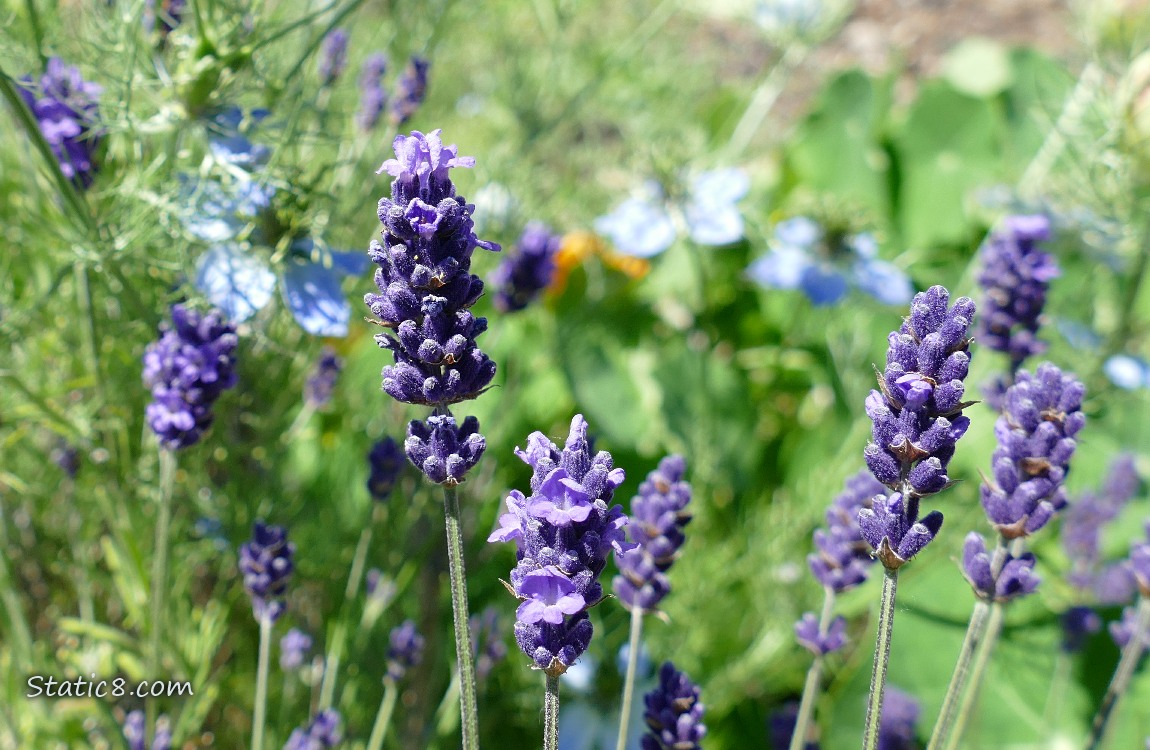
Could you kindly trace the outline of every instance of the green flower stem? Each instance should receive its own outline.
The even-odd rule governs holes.
[[[455,486],[444,484],[444,502],[455,641],[460,679],[460,697],[463,750],[478,750],[479,745],[476,688],[469,620],[469,615],[458,496],[458,491]]]
[[[547,675],[545,687],[544,720],[545,720],[543,750],[558,750],[559,744],[558,718],[559,714],[559,677]]]
[[[265,616],[260,619],[260,634],[256,689],[253,721],[252,738],[250,750],[262,750],[265,724],[270,657],[271,637],[273,623],[271,617]]]
[[[620,716],[620,722],[616,750],[625,750],[627,742],[627,735],[635,684],[641,639],[643,613],[643,608],[639,606],[632,606],[631,611],[629,649],[628,658]]]
[[[786,79],[791,71],[799,65],[811,49],[807,45],[795,43],[789,46],[784,54],[767,73],[756,89],[747,107],[736,126],[724,150],[725,159],[733,161],[740,157],[756,134],[784,88]]]
[[[815,702],[819,693],[821,682],[821,675],[825,660],[822,655],[816,655],[808,671],[790,744],[790,750],[803,750],[806,746],[806,739],[813,714]],[[829,586],[824,588],[824,601],[819,623],[819,634],[826,632],[831,620],[835,596],[834,590]]]
[[[146,661],[149,680],[161,679],[163,628],[167,587],[167,570],[169,539],[171,520],[171,505],[177,464],[175,452],[161,448],[159,452],[159,494],[151,576],[151,609],[149,646]],[[154,731],[157,712],[155,698],[149,697],[146,703],[147,726],[149,737]]]
[[[942,746],[945,750],[953,750],[958,747],[977,703],[982,683],[987,673],[987,668],[1001,632],[1004,620],[1005,607],[1003,602],[991,602],[988,606],[988,612],[984,635],[970,670],[967,688],[962,696],[947,743]]]
[[[879,730],[891,646],[898,575],[898,568],[884,568],[883,587],[880,602],[880,609],[870,689],[864,731],[863,746],[864,750],[877,750]]]
[[[398,694],[397,684],[388,675],[383,678],[384,693],[370,736],[367,746],[367,750],[380,750],[385,736],[391,721]]]
[[[961,702],[968,685],[971,674],[971,667],[980,646],[985,640],[991,607],[987,602],[980,600],[975,603],[962,646],[933,731],[927,749],[932,750],[946,746],[954,729]],[[992,575],[996,578],[1005,562],[1007,549],[1006,541],[1000,535],[991,563]]]
[[[1143,593],[1139,600],[1135,629],[1128,644],[1123,649],[1119,663],[1097,713],[1094,718],[1087,750],[1099,750],[1104,744],[1110,721],[1121,699],[1127,690],[1150,638],[1150,597]]]

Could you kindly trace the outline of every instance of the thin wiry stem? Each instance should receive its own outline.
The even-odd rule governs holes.
[[[821,674],[825,659],[822,655],[816,655],[808,671],[790,744],[790,750],[802,750],[806,745],[806,740],[813,713],[814,705],[819,693],[821,682]],[[824,588],[824,601],[819,623],[819,631],[820,635],[826,632],[831,620],[835,596],[834,589],[828,586]]]
[[[898,569],[884,568],[884,576],[882,593],[880,601],[880,610],[872,674],[864,732],[863,750],[877,750],[878,738],[892,638],[898,575]]]
[[[251,750],[262,750],[266,715],[268,678],[269,672],[271,635],[273,623],[271,617],[264,615],[260,620],[260,635],[257,677],[253,722]]]
[[[159,495],[151,576],[151,610],[149,647],[147,657],[148,673],[151,678],[158,678],[160,674],[165,603],[169,537],[171,521],[171,505],[177,464],[174,451],[159,449]],[[149,697],[146,703],[147,726],[149,735],[154,733],[157,711],[155,697]]]
[[[1121,699],[1127,690],[1150,638],[1150,597],[1142,595],[1139,600],[1135,627],[1129,642],[1123,649],[1119,663],[1092,723],[1091,735],[1087,745],[1087,750],[1099,750],[1104,744],[1110,721]]]
[[[545,687],[544,718],[545,720],[543,750],[558,750],[559,744],[559,730],[558,726],[559,706],[559,677],[547,675]]]
[[[379,750],[382,746],[384,738],[391,721],[398,694],[397,684],[388,675],[383,678],[384,694],[370,736],[367,746],[367,750]]]
[[[755,91],[750,102],[736,126],[724,150],[727,159],[734,160],[740,157],[756,134],[783,90],[786,76],[801,63],[810,49],[807,45],[793,44],[767,73]]]
[[[631,610],[629,649],[628,658],[620,716],[620,722],[616,750],[625,750],[626,746],[629,721],[633,699],[640,647],[643,615],[643,608],[636,603]]]
[[[477,750],[479,745],[476,688],[466,586],[466,577],[462,547],[462,537],[459,518],[460,514],[457,487],[444,484],[444,502],[455,641],[460,679],[460,695],[463,750]]]

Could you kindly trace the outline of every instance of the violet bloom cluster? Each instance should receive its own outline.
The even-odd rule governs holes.
[[[482,684],[495,666],[506,658],[507,648],[502,639],[501,619],[496,608],[489,605],[482,613],[473,615],[469,619],[472,642],[474,646],[475,670],[478,681]]]
[[[548,226],[540,222],[531,222],[524,229],[514,249],[503,261],[493,274],[491,281],[495,287],[494,304],[501,312],[513,312],[527,308],[551,283],[556,271],[556,257],[562,245],[562,236],[553,233]]]
[[[1137,494],[1140,484],[1133,456],[1126,454],[1117,457],[1111,464],[1100,492],[1086,492],[1070,503],[1066,509],[1061,526],[1061,540],[1063,548],[1073,567],[1066,577],[1073,586],[1100,604],[1107,605],[1124,603],[1130,600],[1134,591],[1134,583],[1127,566],[1123,564],[1103,565],[1100,548],[1103,529],[1118,516],[1127,503]]]
[[[308,379],[305,386],[305,399],[312,407],[322,407],[329,403],[332,397],[337,380],[343,366],[343,362],[330,347],[325,347],[311,375]]]
[[[27,105],[38,122],[41,133],[53,152],[65,177],[78,187],[87,188],[92,184],[97,169],[96,154],[101,138],[97,127],[98,113],[98,100],[103,89],[97,84],[83,80],[78,68],[66,65],[60,58],[53,57],[48,60],[45,71],[36,86],[27,77],[21,82],[20,91]]]
[[[348,32],[340,27],[330,32],[323,41],[318,66],[319,75],[322,85],[328,86],[338,79],[345,69],[347,64],[347,50],[349,38]]]
[[[1142,598],[1150,598],[1150,541],[1139,541],[1132,546],[1130,555],[1126,563],[1136,585],[1137,590]],[[1129,606],[1123,609],[1122,620],[1110,624],[1109,628],[1112,638],[1120,648],[1125,648],[1137,633],[1139,621],[1137,607]],[[1150,633],[1140,633],[1142,639],[1150,639]],[[1147,524],[1146,531],[1148,539],[1150,539],[1150,524]]]
[[[564,673],[588,647],[593,630],[587,611],[604,597],[599,578],[612,551],[620,555],[633,547],[625,541],[627,519],[620,505],[611,505],[614,491],[624,480],[624,470],[614,467],[611,455],[604,450],[594,454],[587,436],[588,424],[580,414],[572,420],[569,436],[562,451],[540,432],[530,434],[526,450],[516,449],[516,454],[533,468],[530,497],[514,489],[506,500],[507,512],[499,518],[500,527],[489,536],[488,542],[515,542],[517,564],[511,575],[511,588],[521,602],[516,614],[515,635],[520,649],[551,677]]]
[[[383,78],[386,72],[388,63],[385,55],[379,52],[370,54],[362,66],[358,82],[360,93],[360,105],[356,117],[357,123],[361,129],[366,132],[373,130],[386,107],[388,96],[383,83]]]
[[[301,727],[294,730],[284,746],[284,750],[325,750],[336,746],[342,741],[341,720],[340,714],[335,709],[326,709],[317,714],[307,727]]]
[[[677,558],[679,550],[685,540],[684,529],[693,516],[686,510],[691,498],[691,487],[683,478],[686,468],[685,459],[678,455],[665,457],[639,487],[639,492],[632,500],[629,524],[630,541],[638,545],[615,559],[621,574],[613,579],[613,591],[628,610],[639,607],[644,612],[653,612],[671,589],[666,573]]]
[[[369,476],[367,482],[367,488],[374,501],[383,502],[389,497],[395,486],[403,469],[405,458],[403,450],[393,438],[385,437],[374,444],[368,455],[369,469]]]
[[[699,750],[707,729],[703,723],[704,705],[700,700],[701,691],[685,674],[677,670],[671,662],[665,662],[659,670],[659,684],[644,697],[645,709],[644,717],[649,731],[641,739],[641,750]]]
[[[962,563],[963,573],[978,597],[988,601],[1006,602],[1033,593],[1040,583],[1040,579],[1034,572],[1035,556],[1028,552],[1016,556],[1005,552],[999,571],[995,573],[995,563],[982,536],[973,531],[968,534],[964,543]]]
[[[146,408],[146,420],[163,448],[174,451],[194,445],[210,427],[214,419],[212,407],[219,396],[238,382],[235,368],[238,339],[234,326],[226,322],[217,309],[201,315],[192,309],[178,304],[171,309],[171,323],[162,324],[160,339],[147,347],[143,359],[143,382],[152,390],[152,400]]]
[[[288,541],[286,529],[280,526],[266,525],[261,521],[254,523],[252,539],[240,548],[239,569],[243,577],[245,589],[251,600],[255,618],[259,621],[268,619],[274,622],[285,610],[284,597],[294,568],[293,561],[296,546]]]
[[[916,726],[921,713],[921,705],[912,695],[892,686],[887,686],[886,690],[882,716],[880,722],[877,750],[916,750],[921,747],[916,738]]]
[[[934,537],[942,525],[943,515],[935,510],[920,519],[920,498],[942,491],[952,484],[946,472],[957,442],[967,430],[970,420],[961,413],[971,403],[962,401],[970,360],[968,332],[976,310],[973,301],[963,296],[949,306],[949,293],[943,286],[935,286],[914,296],[910,313],[898,331],[889,335],[885,371],[878,375],[879,387],[866,398],[866,411],[873,423],[872,440],[863,452],[868,467],[876,479],[892,491],[889,496],[875,496],[872,508],[859,510],[860,535],[875,549],[881,562],[889,569],[896,569],[919,553]]]
[[[280,666],[285,671],[291,671],[297,669],[302,665],[307,654],[314,642],[310,636],[295,628],[291,628],[283,637],[280,642]]]
[[[396,83],[396,92],[391,105],[391,120],[396,127],[401,127],[414,115],[426,97],[430,64],[428,60],[419,56],[412,56],[407,66]]]
[[[169,750],[172,746],[172,739],[170,722],[167,716],[158,717],[154,734],[151,745],[147,745],[146,726],[146,717],[143,710],[133,710],[126,715],[122,726],[122,730],[129,750]]]
[[[387,652],[387,676],[392,680],[397,682],[405,676],[408,670],[415,667],[421,662],[426,639],[418,633],[414,621],[408,620],[392,629],[389,634],[389,646]]]

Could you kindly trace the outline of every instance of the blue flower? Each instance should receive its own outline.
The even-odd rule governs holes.
[[[842,234],[829,233],[815,221],[805,216],[798,216],[779,223],[770,242],[770,251],[747,267],[747,274],[752,280],[764,286],[781,289],[800,289],[817,307],[840,303],[852,286],[886,304],[906,304],[914,294],[910,278],[894,265],[877,258],[877,242],[870,233]]]
[[[643,258],[658,255],[671,246],[679,234],[672,212],[681,212],[688,236],[697,244],[711,246],[729,245],[744,237],[744,221],[736,204],[749,191],[749,177],[742,169],[728,168],[701,172],[691,179],[686,200],[680,204],[669,203],[662,187],[652,181],[645,183],[639,194],[621,203],[610,213],[595,219],[594,229],[609,239],[623,254]]]
[[[1107,359],[1104,365],[1104,370],[1108,378],[1117,386],[1126,390],[1134,390],[1150,387],[1150,365],[1143,359],[1123,354],[1118,354]]]

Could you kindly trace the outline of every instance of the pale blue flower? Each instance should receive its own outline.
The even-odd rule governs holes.
[[[800,289],[817,306],[833,305],[841,301],[852,286],[885,304],[899,305],[908,303],[913,295],[913,287],[908,276],[894,265],[877,258],[878,243],[870,233],[859,233],[830,238],[818,223],[808,217],[798,216],[779,223],[770,242],[770,251],[747,267],[747,276],[763,286],[781,289]]]
[[[594,220],[594,229],[609,239],[621,253],[635,257],[646,258],[660,254],[672,245],[679,233],[672,212],[680,212],[685,222],[687,235],[697,244],[709,246],[723,246],[739,241],[744,235],[744,222],[737,204],[748,192],[750,184],[748,175],[742,169],[726,168],[699,173],[690,180],[686,200],[681,204],[669,204],[663,189],[656,182],[648,181],[637,195],[622,202],[611,212]]]
[[[1150,387],[1150,365],[1143,359],[1123,354],[1108,358],[1104,365],[1104,370],[1108,378],[1117,386],[1126,390],[1133,390]]]

